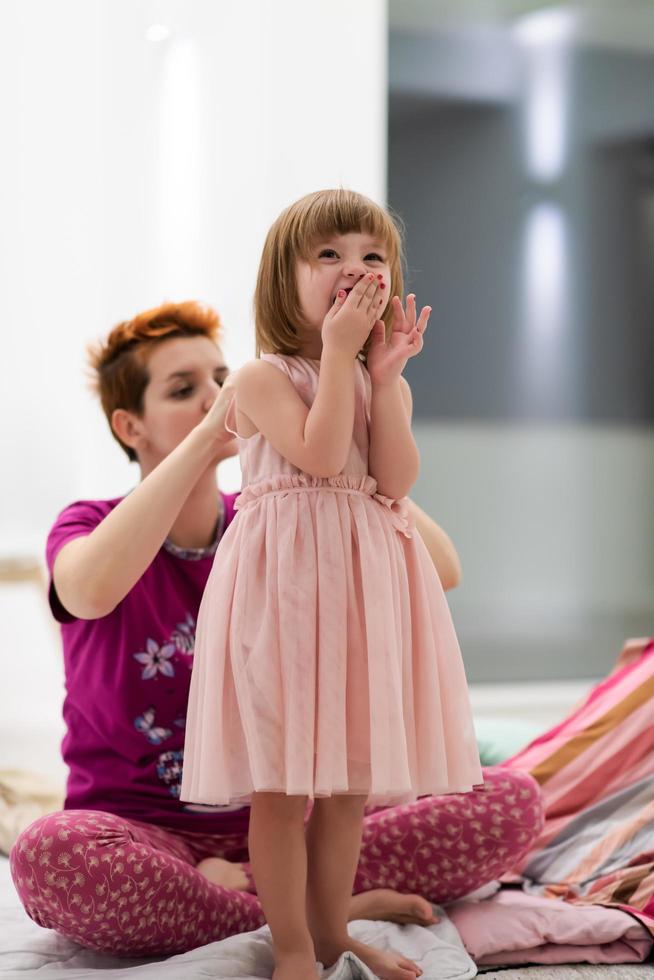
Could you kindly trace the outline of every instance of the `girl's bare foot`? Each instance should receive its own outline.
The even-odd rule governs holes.
[[[352,939],[348,936],[340,943],[328,942],[315,944],[316,956],[325,968],[332,966],[343,952],[350,951],[366,964],[374,975],[382,980],[415,980],[424,973],[421,968],[411,960],[393,951],[383,951]]]
[[[421,896],[413,894],[409,895],[400,893],[391,889],[379,888],[352,896],[349,912],[349,920],[360,919],[393,921],[402,924],[416,924],[426,926],[433,925],[439,921],[438,917],[433,914],[431,903]]]
[[[215,857],[210,857],[199,862],[195,869],[212,883],[234,890],[247,891],[251,888],[250,880],[245,872],[242,864],[234,863]]]
[[[416,963],[394,951],[383,951],[359,942],[353,942],[350,947],[351,951],[368,966],[373,973],[382,980],[413,980],[422,975],[423,971]]]
[[[275,967],[272,976],[273,980],[317,980],[318,973],[314,956],[308,953],[296,952],[297,953],[275,954]]]

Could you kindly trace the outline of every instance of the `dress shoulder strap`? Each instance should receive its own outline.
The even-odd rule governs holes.
[[[238,438],[240,438],[236,429],[236,396],[235,393],[231,400],[226,413],[224,425],[227,431]]]

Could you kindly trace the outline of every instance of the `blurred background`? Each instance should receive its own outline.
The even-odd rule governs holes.
[[[405,224],[409,287],[434,308],[424,353],[408,366],[423,470],[412,496],[449,531],[462,556],[463,582],[449,597],[478,711],[499,717],[516,710],[544,722],[610,669],[626,637],[654,632],[654,390],[652,386],[654,279],[654,4],[647,0],[560,5],[512,0],[314,0],[3,0],[0,4],[1,214],[0,231],[3,479],[0,518],[0,610],[7,691],[0,752],[21,763],[47,739],[53,766],[58,752],[61,675],[58,640],[44,601],[39,569],[45,537],[58,511],[75,498],[119,496],[138,479],[112,438],[86,383],[85,347],[119,321],[167,299],[199,298],[219,309],[225,326],[224,347],[233,368],[253,355],[251,300],[264,233],[284,205],[318,187],[345,185],[387,203]],[[238,468],[230,462],[218,474],[226,490],[239,487]]]

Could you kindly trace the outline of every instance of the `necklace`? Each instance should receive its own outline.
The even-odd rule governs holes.
[[[177,545],[168,538],[165,539],[163,546],[166,551],[176,557],[186,560],[196,561],[213,556],[217,549],[224,530],[225,518],[225,508],[223,495],[219,492],[219,514],[212,542],[208,547],[200,548],[184,548]]]

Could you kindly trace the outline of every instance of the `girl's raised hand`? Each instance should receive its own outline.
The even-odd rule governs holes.
[[[348,294],[345,290],[339,290],[334,303],[323,321],[322,330],[323,347],[334,347],[355,358],[365,343],[383,305],[383,299],[381,293],[381,279],[370,273],[362,277]]]
[[[367,366],[372,382],[376,384],[388,384],[398,380],[408,359],[421,352],[423,345],[423,335],[428,323],[431,307],[423,307],[418,318],[416,307],[415,294],[408,294],[405,311],[398,296],[394,296],[392,300],[393,321],[390,336],[386,341],[384,322],[378,318],[373,329],[373,338],[367,354]]]

